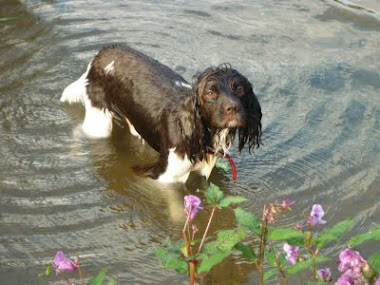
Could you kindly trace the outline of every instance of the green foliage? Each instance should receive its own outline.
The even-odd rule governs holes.
[[[216,249],[214,251],[207,253],[201,253],[198,257],[201,261],[197,268],[199,273],[206,272],[210,271],[212,267],[221,262],[228,256],[232,253],[229,251],[224,251]]]
[[[113,279],[109,280],[106,284],[107,285],[115,285],[116,284],[114,280],[115,279]]]
[[[368,262],[372,269],[378,273],[379,275],[380,273],[380,251],[374,253],[368,258]]]
[[[234,210],[236,219],[238,224],[247,229],[254,232],[259,235],[261,235],[260,222],[259,218],[253,214],[245,211],[241,208],[239,207]]]
[[[46,277],[50,276],[50,275],[52,271],[52,266],[53,265],[49,264],[45,271],[45,276],[48,276]]]
[[[346,219],[317,235],[314,227],[310,227],[309,231],[304,232],[291,228],[276,228],[262,222],[259,217],[239,207],[233,210],[238,226],[234,229],[219,230],[214,237],[207,237],[207,231],[204,235],[200,254],[189,256],[183,242],[174,246],[169,241],[166,249],[156,249],[155,254],[162,262],[164,267],[174,269],[178,272],[188,272],[189,261],[193,261],[196,266],[196,271],[190,270],[190,274],[198,274],[208,272],[216,265],[223,261],[226,257],[230,256],[233,250],[239,250],[249,261],[254,261],[260,270],[260,280],[266,281],[273,277],[282,278],[286,281],[289,275],[298,273],[303,270],[312,270],[316,272],[315,264],[330,261],[327,257],[318,255],[319,249],[332,241],[336,241],[353,226],[353,219]],[[205,192],[206,201],[213,207],[213,211],[217,208],[227,207],[247,200],[243,197],[233,196],[227,196],[215,185],[211,183],[209,188]],[[293,265],[289,264],[281,247],[284,241],[293,246],[301,246],[302,253],[299,261]],[[355,246],[367,240],[380,240],[380,228],[376,227],[372,229],[367,233],[352,237],[349,242],[349,246]],[[253,248],[244,244],[243,240],[248,236],[258,237],[261,239],[259,254],[256,254]],[[369,257],[368,262],[375,272],[380,273],[380,251]],[[326,284],[321,281],[307,281],[303,284],[317,285]],[[190,245],[196,247],[200,240],[185,241]],[[271,268],[263,272],[265,261]],[[280,209],[283,204],[268,204]]]
[[[265,249],[265,256],[267,261],[269,265],[274,266],[276,265],[276,258],[275,254],[273,250],[269,250]]]
[[[220,189],[219,187],[212,183],[210,183],[210,187],[206,190],[206,201],[210,204],[214,206],[217,206],[222,199],[224,198],[224,194],[223,193]]]
[[[253,260],[257,258],[257,256],[254,251],[252,247],[247,246],[240,242],[239,242],[233,247],[241,252],[242,252],[243,256],[249,260]]]
[[[222,250],[232,250],[235,246],[236,244],[240,242],[246,237],[247,233],[244,229],[240,228],[233,230],[222,230],[217,232],[217,238],[216,240],[218,244],[218,248]]]
[[[270,278],[276,274],[277,274],[278,270],[277,268],[273,268],[269,270],[264,273],[264,281],[266,281],[270,279]]]
[[[302,270],[308,269],[312,269],[313,264],[312,263],[312,258],[310,258],[305,261],[295,263],[297,264],[292,265],[289,267],[287,272],[290,274],[295,274]],[[329,260],[331,259],[323,256],[316,256],[315,258],[315,262],[318,263],[324,262]]]
[[[281,251],[278,246],[273,246],[269,251],[267,247],[265,250],[265,256],[268,263],[269,264],[273,266],[276,266],[276,262],[279,262],[283,268],[284,267],[287,265],[286,257],[285,259],[285,255],[282,251],[279,255],[278,253]],[[276,258],[276,255],[278,255],[278,258]]]
[[[209,188],[206,191],[206,198],[207,202],[213,206],[218,207],[228,207],[232,204],[236,203],[240,203],[246,201],[246,199],[242,197],[236,196],[229,196],[225,197],[223,193],[220,189],[219,187],[212,183],[211,183]]]
[[[0,22],[3,22],[13,20],[19,17],[9,17],[7,18],[0,18]]]
[[[197,256],[197,259],[201,260],[201,262],[197,268],[199,273],[204,272],[208,272],[212,267],[221,262],[228,256],[229,256],[236,245],[244,239],[247,233],[244,229],[240,228],[235,230],[222,230],[217,232],[217,236],[216,240],[208,243],[205,246],[202,253]]]
[[[228,207],[232,204],[235,204],[243,202],[247,200],[247,199],[242,197],[236,196],[228,196],[221,200],[218,206],[221,207]]]
[[[172,247],[173,248],[163,249],[155,249],[154,252],[156,256],[160,259],[164,267],[164,268],[173,269],[180,273],[186,272],[188,270],[188,266],[186,262],[182,259],[180,249]]]
[[[103,268],[98,274],[91,279],[89,283],[86,284],[89,285],[101,285],[103,281],[105,278],[105,277],[107,270],[106,268]]]
[[[222,161],[219,157],[216,162],[215,168],[216,167],[223,170],[224,172],[228,172],[229,168],[228,163],[226,161]]]
[[[347,231],[351,228],[353,224],[353,220],[350,218],[345,220],[344,220],[336,224],[331,228],[326,230],[319,235],[318,236],[315,241],[316,243],[318,248],[325,246],[328,242],[337,240]]]
[[[368,240],[373,240],[377,241],[380,240],[380,227],[376,228],[374,228],[370,229],[367,233],[361,234],[351,237],[348,243],[351,246],[356,246]]]
[[[288,244],[296,246],[303,245],[304,243],[304,234],[301,232],[291,228],[270,228],[269,231],[268,236],[269,240],[276,241],[286,241]]]

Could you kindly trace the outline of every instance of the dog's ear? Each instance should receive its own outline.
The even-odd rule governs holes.
[[[253,90],[251,83],[244,77],[245,87],[245,93],[242,99],[243,104],[245,111],[245,125],[238,128],[239,142],[238,148],[240,153],[245,145],[248,141],[248,151],[251,152],[255,147],[259,147],[261,143],[261,127],[262,129],[261,121],[262,115],[261,111],[261,107]]]
[[[180,123],[182,147],[184,152],[188,157],[191,162],[198,160],[202,160],[207,150],[206,142],[207,138],[201,117],[199,105],[199,99],[196,93],[194,93],[188,97],[185,103],[182,111],[179,115],[179,121]]]

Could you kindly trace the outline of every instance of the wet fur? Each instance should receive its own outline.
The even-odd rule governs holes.
[[[128,121],[129,126],[160,154],[158,161],[152,165],[135,167],[135,171],[140,175],[158,179],[163,176],[168,168],[168,161],[174,161],[180,164],[182,160],[185,165],[190,165],[188,170],[185,166],[183,172],[199,170],[210,161],[208,168],[203,174],[208,178],[215,161],[210,154],[210,150],[217,151],[223,149],[227,150],[231,145],[237,132],[239,139],[238,148],[240,152],[247,143],[249,151],[260,145],[261,127],[261,108],[248,80],[237,71],[226,65],[207,69],[198,75],[194,83],[190,86],[183,77],[157,61],[140,52],[128,47],[114,46],[101,50],[91,62],[87,71],[78,81],[67,87],[61,99],[64,103],[81,101],[85,103],[86,109],[93,109],[97,112],[101,111],[100,116],[110,114],[115,118],[124,122]],[[244,94],[234,95],[228,86],[231,78],[238,78],[244,88]],[[205,93],[211,81],[215,82],[218,94],[216,98],[209,98]],[[183,176],[163,179],[167,182],[183,181],[188,178],[188,173]],[[232,120],[236,118],[231,128],[220,127],[221,120]],[[75,92],[80,86],[84,86],[84,93],[81,98],[74,97],[81,92]]]

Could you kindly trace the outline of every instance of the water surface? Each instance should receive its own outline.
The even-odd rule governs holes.
[[[51,259],[58,249],[63,249],[72,257],[79,255],[87,274],[93,274],[103,267],[121,284],[187,284],[186,278],[170,270],[163,270],[151,251],[167,237],[179,239],[184,220],[182,207],[184,194],[193,193],[204,184],[199,177],[193,175],[187,185],[163,186],[135,176],[129,167],[155,159],[156,154],[130,135],[126,128],[116,127],[111,139],[92,141],[80,135],[77,129],[85,114],[80,106],[66,106],[58,103],[62,90],[84,72],[89,61],[102,46],[115,43],[125,43],[161,61],[191,81],[193,75],[209,66],[228,62],[251,80],[263,110],[263,145],[252,155],[245,154],[240,158],[234,149],[233,154],[238,170],[238,183],[234,184],[231,175],[215,169],[210,179],[228,194],[244,196],[249,200],[243,206],[259,215],[264,204],[275,200],[292,199],[297,201],[296,209],[280,222],[284,225],[295,224],[313,203],[321,203],[327,210],[326,218],[331,225],[347,216],[355,217],[355,227],[349,235],[364,232],[380,221],[380,91],[380,7],[377,1],[250,1],[143,1],[31,0],[25,1],[1,0],[0,18],[17,17],[0,23],[0,149],[2,157],[0,161],[0,284],[48,284],[35,276],[43,270],[42,262]],[[235,253],[206,277],[205,284],[257,284],[257,273],[251,264]],[[234,226],[233,214],[229,210],[216,213],[215,230]],[[364,257],[380,247],[376,243],[367,243],[359,248]],[[327,250],[328,255],[334,258],[343,245],[331,245]],[[208,210],[200,214],[199,226],[205,225]]]

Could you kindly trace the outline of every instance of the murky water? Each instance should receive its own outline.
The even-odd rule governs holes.
[[[85,272],[92,274],[105,266],[119,284],[186,284],[186,278],[168,270],[163,270],[151,251],[167,237],[178,238],[184,221],[182,207],[183,196],[202,186],[202,180],[195,176],[184,186],[167,187],[136,177],[129,168],[133,165],[154,159],[155,153],[127,133],[125,128],[117,127],[113,136],[109,140],[90,141],[78,135],[77,128],[84,115],[82,108],[64,106],[59,103],[60,94],[65,87],[83,73],[90,59],[102,46],[114,43],[126,43],[158,59],[190,80],[193,74],[211,65],[229,62],[251,80],[263,108],[263,145],[254,155],[239,157],[233,152],[238,171],[238,183],[234,184],[230,175],[215,169],[210,179],[228,193],[244,196],[250,200],[244,206],[259,215],[264,203],[285,198],[297,200],[296,209],[281,222],[286,226],[300,220],[302,211],[309,211],[312,203],[321,203],[327,210],[326,218],[330,225],[347,216],[355,217],[356,226],[349,234],[364,232],[380,221],[380,6],[377,0],[349,2],[325,1],[235,1],[230,3],[219,1],[167,1],[29,0],[25,1],[1,0],[0,18],[12,17],[16,19],[0,22],[0,181],[0,284],[47,284],[46,280],[37,279],[37,274],[43,271],[41,262],[51,259],[58,249],[63,249],[71,256],[80,255]],[[257,284],[257,274],[251,264],[238,255],[233,255],[212,271],[206,279],[206,284]],[[215,229],[226,228],[234,224],[232,212],[224,211],[216,214]],[[359,248],[364,256],[379,247],[377,243],[368,243]],[[327,249],[332,258],[343,245],[335,245]],[[207,212],[200,215],[200,226],[206,222]]]

